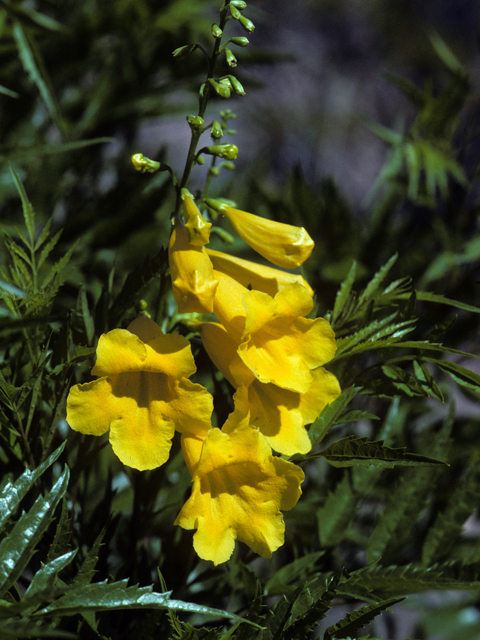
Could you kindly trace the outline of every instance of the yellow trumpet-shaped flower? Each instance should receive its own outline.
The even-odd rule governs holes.
[[[201,247],[208,244],[210,236],[210,229],[212,224],[206,221],[199,210],[189,192],[182,194],[183,202],[184,216],[186,221],[185,226],[187,230],[189,243],[195,246]]]
[[[249,412],[252,421],[267,439],[272,449],[282,454],[290,456],[299,453],[304,454],[311,450],[311,443],[305,425],[311,424],[320,414],[324,407],[337,398],[341,391],[338,381],[333,374],[320,367],[312,371],[313,382],[307,393],[300,393],[281,388],[273,384],[260,382],[242,361],[237,352],[238,346],[223,326],[217,323],[203,323],[199,327],[205,349],[215,365],[225,377],[237,390],[234,398],[235,406],[244,412]]]
[[[288,390],[305,393],[309,390],[313,382],[312,370],[324,365],[333,358],[336,350],[335,336],[330,324],[322,318],[310,319],[303,317],[313,309],[313,301],[305,288],[297,283],[289,285],[280,290],[273,298],[265,293],[247,289],[230,277],[215,270],[214,275],[219,282],[214,301],[214,313],[232,337],[239,345],[237,352],[244,363],[261,383],[271,383]]]
[[[211,560],[216,566],[230,558],[237,539],[245,543],[256,553],[267,558],[283,544],[285,527],[281,512],[293,508],[301,495],[301,484],[305,476],[300,467],[272,455],[271,449],[263,435],[256,429],[247,425],[241,424],[229,434],[217,428],[211,429],[204,439],[198,462],[193,466],[193,487],[191,496],[180,511],[175,523],[185,529],[196,529],[193,539],[194,548],[201,559]],[[189,447],[188,437],[184,438],[184,450]],[[195,451],[195,441],[191,451]]]
[[[173,292],[176,302],[181,313],[195,312],[202,313],[210,313],[213,309],[213,300],[218,283],[213,274],[213,267],[204,247],[189,243],[189,234],[186,227],[176,218],[169,245],[169,259]]]
[[[91,373],[102,377],[89,383],[76,385],[70,391],[67,400],[67,421],[71,428],[84,434],[101,435],[110,431],[109,438],[115,453],[125,465],[141,470],[157,468],[168,459],[174,430],[205,431],[210,427],[213,402],[211,395],[200,385],[186,379],[196,371],[189,341],[177,334],[164,334],[153,321],[145,317],[140,317],[129,325],[128,329],[115,329],[100,337],[97,349],[97,361]]]
[[[239,210],[210,199],[205,202],[213,208],[224,215],[228,219],[239,235],[247,244],[265,258],[277,266],[284,268],[291,269],[298,267],[310,257],[315,243],[304,228],[277,222]]]
[[[213,265],[214,269],[230,276],[246,287],[264,292],[273,297],[279,290],[292,283],[298,283],[305,287],[312,297],[314,292],[306,280],[300,274],[294,274],[283,271],[267,266],[258,264],[251,261],[239,258],[232,255],[210,249],[206,249],[208,255]]]

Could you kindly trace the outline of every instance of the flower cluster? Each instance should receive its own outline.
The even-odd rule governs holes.
[[[235,389],[233,411],[221,428],[212,426],[213,399],[206,389],[188,379],[196,370],[189,342],[179,334],[166,335],[147,317],[139,317],[126,329],[115,329],[100,337],[93,374],[99,379],[72,387],[67,402],[67,420],[73,429],[93,436],[108,432],[113,449],[123,463],[141,470],[156,468],[168,459],[173,434],[179,431],[184,458],[192,477],[193,491],[174,522],[186,529],[195,529],[194,548],[200,557],[218,564],[230,558],[237,538],[263,557],[268,557],[284,543],[283,511],[291,509],[299,499],[304,476],[301,468],[273,453],[289,456],[310,451],[311,445],[306,427],[341,393],[336,376],[322,368],[335,354],[335,337],[327,320],[306,318],[313,308],[312,291],[304,277],[207,249],[211,225],[204,218],[186,189],[183,194],[183,221],[177,216],[168,248],[173,292],[180,313],[214,313],[217,321],[196,323],[206,350],[214,364]],[[292,269],[302,264],[310,255],[314,244],[305,229],[273,222],[213,201],[207,203],[228,218],[241,237],[274,265]]]

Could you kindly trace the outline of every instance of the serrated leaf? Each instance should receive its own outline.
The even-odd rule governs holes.
[[[88,552],[73,582],[74,585],[78,587],[85,586],[91,583],[97,571],[95,569],[98,559],[100,549],[103,543],[103,539],[106,532],[106,528],[103,528],[97,537],[92,547]]]
[[[423,359],[434,364],[443,371],[449,374],[454,381],[458,384],[475,392],[480,394],[480,375],[455,363],[450,361],[424,357]]]
[[[326,552],[321,551],[307,554],[284,566],[275,573],[268,581],[264,589],[265,595],[272,595],[284,593],[288,590],[286,585],[290,585],[293,581],[298,580],[304,581],[304,577],[312,573],[317,562]]]
[[[50,597],[58,575],[73,559],[78,551],[74,550],[56,558],[46,564],[42,564],[42,566],[33,577],[31,582],[24,596],[24,602],[30,600],[43,593],[48,597]]]
[[[340,396],[336,400],[325,407],[320,415],[311,426],[309,430],[309,437],[312,443],[312,448],[314,448],[325,436],[329,430],[334,424],[346,407],[358,392],[360,387],[354,387],[352,386],[342,392]]]
[[[335,467],[359,466],[367,467],[372,466],[386,468],[392,468],[396,466],[448,466],[445,462],[417,454],[406,452],[406,448],[392,448],[384,445],[382,441],[368,441],[366,437],[357,438],[352,435],[335,442],[317,454],[313,453],[311,457],[322,457]]]
[[[25,147],[17,146],[7,153],[5,153],[5,147],[0,148],[0,161],[6,162],[7,161],[24,160],[41,156],[55,155],[81,149],[85,147],[93,145],[113,142],[114,139],[109,137],[100,137],[87,140],[82,140],[62,143],[55,145],[42,145]]]
[[[364,497],[352,489],[348,473],[344,473],[340,482],[338,482],[333,491],[329,493],[323,506],[317,509],[317,517],[320,543],[322,547],[329,547],[337,545],[341,542],[347,530],[348,526],[357,512],[359,501]]]
[[[48,242],[43,248],[37,260],[37,267],[39,270],[53,249],[56,245],[62,233],[62,230],[59,230]]]
[[[28,198],[24,186],[13,167],[9,162],[9,168],[17,190],[21,200],[25,224],[29,237],[31,246],[33,247],[35,235],[35,216],[33,208]]]
[[[33,621],[28,619],[24,620],[17,618],[13,620],[0,620],[0,637],[6,640],[9,638],[16,640],[20,638],[33,638],[34,640],[38,638],[56,638],[68,640],[78,640],[78,635],[73,633],[56,628],[55,623],[45,623],[42,621]]]
[[[326,629],[324,636],[324,640],[330,640],[333,638],[343,638],[354,637],[357,635],[357,631],[373,620],[378,615],[390,607],[404,600],[404,598],[392,598],[373,604],[367,605],[350,613],[344,618],[332,626]]]
[[[333,326],[335,321],[339,316],[344,306],[350,295],[353,284],[355,280],[357,262],[353,261],[347,276],[340,286],[336,296],[331,320]]]
[[[0,596],[4,594],[19,577],[27,565],[34,551],[35,546],[43,535],[51,520],[55,509],[59,501],[63,496],[67,487],[69,476],[69,470],[66,466],[64,471],[50,492],[44,499],[41,495],[28,512],[23,514],[10,532],[8,536],[4,538],[0,544]]]
[[[364,303],[370,301],[378,290],[381,284],[387,275],[394,263],[396,262],[398,255],[394,254],[388,261],[385,265],[381,267],[367,285],[363,292],[359,295],[359,304]]]
[[[23,498],[32,487],[36,481],[45,471],[49,467],[56,461],[63,451],[66,443],[64,442],[40,465],[33,471],[27,470],[13,483],[8,481],[0,493],[0,531],[2,530],[7,520],[13,513]]]
[[[219,616],[239,621],[243,619],[237,615],[218,609],[192,603],[188,603],[170,599],[170,592],[164,593],[154,593],[152,587],[127,586],[127,580],[110,583],[106,581],[86,585],[70,590],[55,602],[34,613],[34,617],[55,614],[66,616],[84,612],[135,609],[169,609],[191,613]],[[245,623],[258,627],[259,626],[245,619]]]
[[[53,541],[49,548],[46,561],[48,563],[60,556],[62,556],[70,550],[71,528],[71,521],[65,496],[62,500],[62,508],[59,520],[56,529]]]

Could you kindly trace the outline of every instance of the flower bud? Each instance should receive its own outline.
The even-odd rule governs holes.
[[[140,153],[132,155],[131,160],[133,165],[136,170],[142,173],[148,172],[153,173],[161,169],[161,163],[150,159],[144,156]]]
[[[223,99],[227,99],[229,98],[231,94],[231,90],[224,84],[220,82],[218,82],[211,78],[209,78],[208,81],[213,88],[216,93]]]
[[[186,116],[186,118],[187,122],[192,130],[200,130],[203,128],[204,124],[204,119],[199,116],[191,115],[191,114]]]
[[[211,223],[207,222],[194,202],[193,198],[187,189],[182,189],[181,196],[183,201],[184,217],[186,221],[185,228],[188,233],[188,240],[189,244],[198,247],[202,247],[209,242]]]
[[[211,131],[211,137],[216,140],[218,140],[222,138],[224,134],[220,124],[216,119],[212,123],[210,131]]]
[[[247,7],[247,3],[243,0],[231,0],[230,2],[230,6],[233,6],[239,10],[243,10]]]
[[[231,15],[233,18],[238,20],[241,18],[241,14],[239,10],[236,8],[234,4],[230,3],[229,6],[230,11]]]
[[[225,51],[226,59],[228,66],[232,67],[236,67],[237,65],[237,59],[229,48],[226,48]]]
[[[230,160],[236,160],[238,153],[238,147],[233,144],[222,144],[218,145],[214,145],[206,147],[201,150],[206,153]]]
[[[236,94],[243,96],[245,95],[245,91],[242,85],[234,75],[229,75],[224,77],[219,80],[224,84],[230,84],[229,88],[234,90]]]
[[[212,24],[211,30],[212,36],[216,39],[221,38],[223,33],[222,29],[217,25],[216,24]]]
[[[230,39],[230,42],[237,45],[238,46],[245,47],[249,44],[249,40],[245,37],[234,37]]]
[[[251,33],[255,30],[255,25],[247,18],[243,16],[240,16],[239,21],[245,31]]]

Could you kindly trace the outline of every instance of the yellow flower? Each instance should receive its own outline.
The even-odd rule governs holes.
[[[305,426],[313,422],[327,404],[331,403],[341,392],[339,384],[335,376],[321,367],[312,371],[313,382],[308,391],[303,394],[278,387],[273,384],[260,382],[238,356],[237,350],[238,346],[222,325],[215,323],[202,323],[199,327],[205,349],[215,365],[237,391],[234,397],[235,407],[250,414],[251,422],[256,425],[274,450],[289,456],[299,453],[306,454],[311,448],[311,443]]]
[[[335,336],[330,324],[322,318],[310,319],[303,317],[313,309],[313,302],[307,290],[298,283],[288,285],[279,291],[273,298],[265,293],[247,289],[230,277],[220,272],[214,271],[214,276],[219,282],[214,301],[214,313],[231,336],[239,345],[237,352],[244,363],[261,383],[271,383],[288,390],[305,393],[309,390],[313,382],[312,370],[325,364],[333,358],[336,350]]]
[[[196,371],[189,341],[177,334],[164,334],[153,321],[145,317],[139,317],[126,329],[115,329],[100,337],[97,349],[97,360],[91,374],[101,376],[98,380],[72,387],[67,398],[67,421],[72,429],[88,435],[101,435],[110,430],[109,438],[115,453],[125,465],[141,470],[157,468],[168,459],[172,439],[175,430],[206,431],[211,425],[210,419],[213,408],[212,396],[201,386],[186,379]]]
[[[204,247],[190,244],[188,231],[178,218],[176,219],[168,248],[173,294],[181,313],[195,312],[202,313],[210,313],[213,309],[213,300],[218,283],[213,274],[213,267]]]
[[[209,243],[211,223],[210,223],[205,220],[195,203],[191,195],[184,188],[182,195],[183,201],[184,215],[186,222],[185,227],[188,233],[188,242],[192,245],[201,247]]]
[[[273,297],[281,289],[287,285],[297,282],[306,288],[311,296],[315,294],[308,283],[301,275],[288,273],[268,266],[262,265],[224,253],[214,250],[206,249],[208,255],[213,265],[214,269],[232,277],[244,286],[267,293]]]
[[[193,467],[193,487],[191,496],[180,511],[175,523],[185,529],[196,529],[193,539],[194,548],[200,558],[211,561],[216,565],[229,560],[237,539],[245,543],[256,553],[267,558],[283,544],[285,527],[281,511],[289,510],[295,506],[301,494],[300,486],[304,478],[303,471],[297,466],[272,455],[271,449],[266,440],[258,430],[242,422],[230,434],[213,427],[204,439],[199,461]]]
[[[277,222],[236,209],[208,198],[205,202],[227,218],[240,236],[247,244],[265,258],[277,266],[284,268],[291,269],[298,267],[311,255],[314,246],[314,242],[304,228]]]

